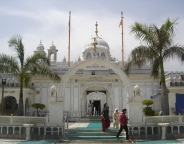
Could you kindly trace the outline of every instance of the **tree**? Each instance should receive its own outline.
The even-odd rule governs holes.
[[[143,109],[144,114],[145,112],[145,116],[154,116],[155,111],[151,109],[153,108],[149,107],[153,104],[153,101],[151,100],[146,100],[142,101],[142,104],[147,106],[144,108]]]
[[[49,77],[49,78],[54,80],[55,81],[59,81],[61,80],[59,76],[50,69],[50,61],[45,54],[40,54],[40,53],[30,56],[25,59],[24,45],[23,45],[22,41],[22,37],[19,35],[14,35],[13,38],[12,36],[8,42],[10,48],[11,47],[14,51],[16,55],[14,57],[4,54],[0,54],[0,72],[11,73],[15,76],[16,76],[20,84],[19,104],[18,110],[18,114],[19,116],[23,116],[23,87],[28,87],[31,80],[32,76],[40,75],[41,76]]]
[[[150,63],[151,65],[151,74],[155,79],[159,77],[160,75],[161,87],[161,102],[162,110],[164,115],[168,115],[169,113],[168,94],[165,82],[165,78],[164,65],[163,63],[172,58],[178,58],[182,63],[184,60],[184,46],[182,46],[178,44],[173,44],[173,39],[175,35],[175,31],[174,33],[176,22],[177,20],[172,21],[168,18],[165,22],[164,25],[163,23],[159,29],[155,24],[149,25],[143,24],[136,22],[131,26],[131,33],[134,34],[136,39],[140,40],[142,44],[134,49],[132,51],[125,66],[125,73],[129,74],[130,67],[137,65],[139,68],[144,65]]]
[[[33,108],[37,109],[37,117],[39,115],[38,110],[39,109],[44,109],[45,107],[45,105],[40,103],[35,103],[31,105]]]

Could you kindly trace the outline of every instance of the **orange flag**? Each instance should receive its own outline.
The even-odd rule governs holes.
[[[119,24],[119,28],[122,24],[122,19]]]

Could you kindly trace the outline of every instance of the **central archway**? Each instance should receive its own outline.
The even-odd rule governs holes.
[[[64,89],[66,84],[70,78],[71,76],[75,74],[77,70],[82,69],[87,66],[94,64],[95,64],[102,66],[106,66],[104,67],[112,69],[118,76],[119,74],[120,79],[124,82],[127,90],[127,97],[128,95],[129,99],[131,99],[133,95],[131,84],[128,78],[124,72],[115,64],[113,63],[115,62],[110,62],[98,59],[94,57],[95,58],[85,61],[81,62],[74,66],[66,72],[64,76],[63,76],[61,81],[59,85],[59,100],[64,101]]]

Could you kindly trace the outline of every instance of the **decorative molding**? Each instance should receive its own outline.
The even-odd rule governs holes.
[[[80,91],[81,89],[81,94],[88,88],[94,86],[100,86],[106,88],[109,92],[111,95],[112,91],[112,83],[81,83],[81,87]]]

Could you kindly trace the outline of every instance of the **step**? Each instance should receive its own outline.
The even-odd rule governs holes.
[[[103,140],[116,140],[116,135],[112,136],[101,136],[95,135],[97,136],[72,136],[70,137],[66,136],[65,139],[68,140],[100,140],[98,139]],[[120,136],[120,138],[119,136],[120,140],[125,140],[125,136]]]
[[[100,144],[104,144],[108,143],[113,144],[123,144],[121,143],[126,144],[130,144],[134,143],[134,142],[130,140],[126,141],[128,140],[58,140],[60,141],[56,142],[56,144],[71,143],[86,143],[91,144],[89,143],[93,144],[91,143]]]
[[[66,133],[67,136],[113,136],[117,134],[117,132],[97,132],[93,131],[95,132],[74,132]]]

